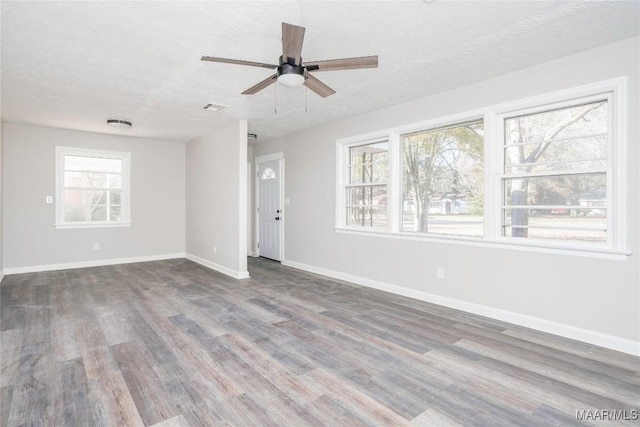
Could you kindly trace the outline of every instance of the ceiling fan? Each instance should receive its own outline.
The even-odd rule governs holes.
[[[254,94],[276,82],[286,86],[298,86],[302,84],[322,97],[326,97],[335,93],[335,91],[309,73],[313,71],[330,71],[369,68],[378,68],[378,56],[369,56],[308,62],[302,62],[301,52],[306,28],[282,22],[282,35],[283,53],[279,60],[279,65],[208,56],[202,56],[201,61],[207,61],[252,66],[278,70],[274,74],[241,93],[247,95]]]

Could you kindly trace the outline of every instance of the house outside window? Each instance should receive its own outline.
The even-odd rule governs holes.
[[[483,230],[483,120],[406,134],[401,136],[402,168],[402,188],[403,206],[401,231],[476,236],[482,236]]]

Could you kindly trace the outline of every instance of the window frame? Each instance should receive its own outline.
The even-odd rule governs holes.
[[[397,137],[397,147],[399,159],[399,167],[396,178],[399,182],[398,192],[400,203],[398,213],[400,220],[397,225],[398,233],[402,235],[411,236],[415,235],[420,236],[438,238],[471,240],[475,241],[483,238],[485,233],[483,220],[483,231],[482,236],[474,236],[461,234],[439,233],[434,232],[404,231],[401,223],[403,216],[403,206],[402,195],[404,191],[403,180],[403,166],[402,151],[403,153],[402,139],[404,136],[416,133],[423,133],[436,131],[444,129],[460,127],[470,123],[482,122],[484,131],[484,115],[475,111],[457,115],[451,116],[441,119],[433,120],[406,127],[399,128],[394,132]],[[485,147],[483,144],[483,181],[486,181],[486,172],[484,169],[484,159],[486,158]],[[485,206],[483,206],[483,218],[484,216]]]
[[[55,206],[55,229],[62,229],[97,228],[127,227],[131,226],[131,203],[130,199],[131,189],[131,153],[63,146],[56,146],[55,149]],[[121,175],[122,189],[120,205],[121,209],[121,221],[64,221],[65,215],[64,193],[65,189],[64,180],[64,174],[65,156],[95,157],[121,160]]]
[[[626,172],[627,85],[626,76],[557,91],[425,121],[389,128],[366,134],[336,139],[336,204],[335,231],[343,233],[435,242],[585,256],[610,259],[624,260],[628,254],[625,232],[627,228]],[[522,115],[529,111],[543,111],[580,104],[590,99],[608,100],[609,128],[607,179],[607,245],[600,247],[589,246],[581,241],[534,239],[502,236],[502,180],[504,176],[504,118]],[[405,134],[451,126],[475,120],[484,120],[484,220],[482,237],[401,231],[399,223],[402,211],[401,198],[402,190],[401,137]],[[378,142],[386,139],[389,144],[389,175],[387,192],[387,229],[371,229],[346,225],[346,215],[344,191],[347,178],[345,174],[348,147]]]
[[[492,211],[493,218],[492,239],[497,242],[544,248],[551,248],[579,252],[589,252],[628,255],[625,229],[627,229],[626,214],[626,144],[627,105],[626,98],[626,77],[613,79],[504,104],[494,108],[494,127],[495,137],[490,141],[492,145],[489,149],[493,152],[496,171],[492,184],[494,197]],[[608,101],[609,119],[608,163],[606,168],[607,184],[607,247],[589,247],[580,242],[562,241],[555,242],[541,239],[519,239],[501,235],[501,197],[503,172],[500,168],[504,159],[503,140],[504,142],[504,119],[529,113],[572,106],[599,99]]]
[[[498,164],[502,166],[496,173],[498,192],[498,213],[499,217],[498,221],[499,227],[495,236],[497,241],[502,241],[518,243],[522,242],[532,246],[547,246],[574,249],[595,249],[584,242],[580,241],[541,239],[528,237],[524,239],[516,237],[505,236],[503,232],[504,188],[504,180],[512,178],[516,178],[523,175],[505,173],[505,142],[504,125],[507,120],[516,117],[530,115],[568,108],[599,101],[607,101],[608,108],[613,105],[613,91],[599,94],[579,97],[554,103],[547,103],[496,115],[497,123],[496,144],[501,146],[498,155]],[[612,156],[615,144],[615,137],[613,136],[615,120],[609,108],[608,114],[607,167],[593,169],[589,171],[579,170],[572,174],[568,173],[562,174],[567,176],[576,175],[587,172],[598,173],[604,173],[606,177],[607,199],[607,244],[601,249],[608,250],[614,249],[614,230],[617,228],[613,219],[617,208],[614,199],[614,163]],[[546,173],[530,173],[529,178],[544,177]]]
[[[345,201],[344,205],[345,211],[345,222],[347,226],[356,229],[383,229],[388,228],[389,216],[388,192],[389,184],[389,179],[387,175],[387,181],[381,182],[351,182],[354,165],[350,161],[354,159],[351,154],[351,150],[356,147],[373,146],[377,144],[387,144],[389,147],[389,141],[385,139],[376,140],[363,143],[356,143],[345,146],[345,154],[349,160],[344,164],[345,170],[345,183],[343,186]],[[346,194],[352,194],[351,190],[358,189],[365,189],[369,188],[373,190],[376,187],[384,187],[387,201],[383,209],[378,210],[384,210],[386,217],[386,227],[362,226],[349,224],[349,215],[347,211],[352,212],[352,209],[364,209],[369,208],[371,217],[371,222],[373,222],[373,213],[376,208],[373,204],[369,205],[363,205],[348,203],[352,199]],[[389,153],[387,148],[387,160],[386,169],[388,175],[389,169]],[[373,159],[371,166],[373,173]]]
[[[342,206],[336,212],[336,224],[343,224],[342,228],[350,230],[365,230],[369,232],[378,232],[385,233],[386,231],[380,228],[367,227],[352,225],[348,225],[347,216],[347,209],[346,192],[347,188],[352,188],[352,184],[350,184],[349,151],[354,147],[379,143],[389,143],[388,161],[390,165],[391,161],[391,142],[386,134],[375,133],[343,140],[343,143],[337,145],[337,182],[340,190],[336,193],[337,206]],[[386,183],[387,189],[387,203],[386,207],[387,221],[387,226],[389,228],[391,211],[390,193],[390,176]]]

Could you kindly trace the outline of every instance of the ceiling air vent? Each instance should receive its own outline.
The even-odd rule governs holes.
[[[216,112],[219,112],[227,108],[227,107],[222,105],[210,103],[208,103],[200,107],[204,110]]]

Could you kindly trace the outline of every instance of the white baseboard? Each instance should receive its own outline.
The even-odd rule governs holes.
[[[72,269],[80,268],[101,266],[142,262],[155,261],[180,258],[185,258],[185,253],[175,253],[173,254],[167,254],[146,256],[97,260],[85,261],[69,263],[54,264],[31,266],[22,267],[4,268],[4,275],[49,271]]]
[[[188,253],[184,256],[190,260],[197,263],[209,268],[227,275],[236,279],[243,279],[250,278],[248,271],[237,271],[223,266],[208,260],[199,257]]]
[[[286,266],[333,278],[384,291],[451,308],[487,317],[544,332],[592,344],[633,355],[640,356],[640,343],[630,340],[557,322],[496,308],[473,303],[428,293],[345,273],[283,259],[281,263]]]

